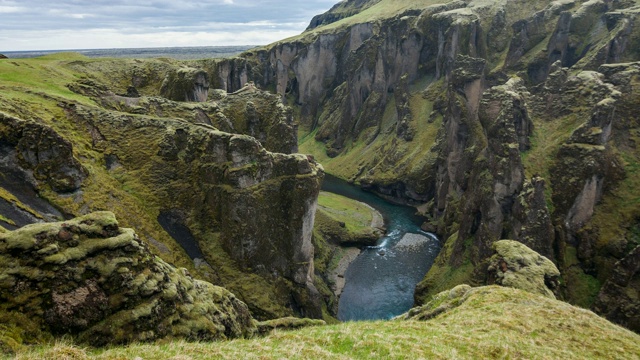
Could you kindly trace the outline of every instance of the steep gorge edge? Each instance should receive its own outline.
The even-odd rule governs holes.
[[[330,26],[312,29],[299,37],[247,53],[237,59],[201,63],[213,85],[233,92],[251,81],[282,96],[297,110],[301,128],[325,146],[309,146],[328,170],[393,200],[418,205],[427,219],[424,228],[435,232],[444,240],[443,252],[416,291],[417,306],[438,292],[464,282],[479,285],[487,282],[486,266],[492,243],[503,238],[516,239],[553,260],[561,270],[563,281],[561,297],[572,303],[582,305],[634,330],[640,329],[638,304],[639,274],[637,264],[640,206],[637,182],[637,117],[640,71],[639,67],[640,31],[637,25],[640,9],[635,1],[454,1],[443,4],[416,1],[414,8],[387,18],[359,22],[339,19]]]

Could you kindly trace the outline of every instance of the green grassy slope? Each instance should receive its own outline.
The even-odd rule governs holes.
[[[640,355],[640,336],[610,323],[590,312],[565,303],[515,289],[492,286],[477,292],[458,307],[429,321],[402,321],[352,322],[335,325],[314,327],[288,332],[275,332],[264,338],[213,343],[176,342],[157,344],[140,344],[103,350],[85,349],[62,343],[39,348],[27,349],[17,355],[16,359],[87,359],[133,359],[137,357],[144,359],[367,359],[375,358],[400,359],[638,359]]]
[[[157,205],[146,187],[141,181],[123,169],[118,169],[111,175],[106,168],[104,155],[95,149],[87,129],[82,125],[67,120],[61,103],[77,103],[90,106],[97,106],[93,100],[88,97],[77,94],[68,89],[67,85],[79,79],[86,78],[88,74],[97,75],[83,67],[78,67],[78,63],[108,67],[116,71],[125,71],[126,66],[117,67],[117,63],[107,59],[90,59],[75,53],[61,53],[32,59],[0,60],[0,111],[28,120],[33,120],[50,126],[57,132],[64,135],[74,145],[74,156],[79,159],[91,175],[83,186],[82,201],[74,197],[59,197],[52,190],[45,189],[40,195],[68,213],[77,213],[83,203],[89,203],[94,210],[112,210],[124,226],[138,229],[142,233],[168,246],[169,251],[164,254],[165,260],[194,270],[192,263],[179,245],[168,236],[156,221],[158,210]],[[0,197],[10,202],[17,202],[14,196],[0,187]]]

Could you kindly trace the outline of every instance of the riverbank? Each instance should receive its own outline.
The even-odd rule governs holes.
[[[320,290],[327,300],[327,310],[332,317],[337,316],[339,298],[345,285],[345,274],[350,265],[360,254],[362,248],[375,245],[380,237],[384,236],[384,218],[380,212],[368,204],[326,191],[321,191],[318,200],[318,207],[316,212],[313,238],[315,251],[314,259],[316,274],[321,275],[316,278],[320,283]]]
[[[322,190],[341,195],[362,203],[375,209],[384,219],[385,233],[363,248],[361,253],[354,257],[345,259],[341,265],[346,266],[344,277],[338,279],[336,289],[341,288],[338,307],[338,319],[342,321],[388,319],[407,311],[413,303],[413,296],[416,284],[423,278],[440,250],[439,240],[433,235],[419,229],[424,219],[416,214],[416,208],[392,203],[343,180],[327,174],[323,182]],[[320,206],[315,220],[322,219],[324,215]]]
[[[349,247],[347,248],[343,248],[342,255],[339,260],[336,267],[330,270],[329,277],[330,281],[332,282],[331,289],[338,298],[339,298],[344,288],[345,284],[345,274],[350,264],[360,255],[361,251],[358,247]]]

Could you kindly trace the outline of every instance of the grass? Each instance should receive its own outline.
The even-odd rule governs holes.
[[[411,85],[411,93],[409,101],[412,118],[411,124],[415,134],[412,141],[399,140],[395,134],[397,118],[396,105],[394,97],[390,96],[383,115],[378,135],[369,143],[365,142],[376,129],[370,127],[356,139],[347,142],[343,153],[333,158],[326,155],[325,144],[315,139],[317,130],[310,132],[306,129],[299,129],[299,152],[312,154],[324,167],[331,174],[344,179],[353,180],[361,176],[365,176],[376,181],[387,184],[402,178],[409,178],[412,185],[417,185],[421,183],[420,179],[424,176],[435,162],[436,153],[431,152],[431,147],[435,144],[438,131],[442,125],[442,116],[437,116],[433,122],[428,122],[428,117],[433,109],[433,102],[430,96],[425,95],[425,89],[433,90],[439,87],[440,83],[431,83],[431,79],[424,79]],[[360,169],[364,167],[368,169],[367,173],[361,174]]]
[[[355,232],[367,229],[371,227],[371,223],[374,217],[374,210],[363,203],[332,193],[322,191],[319,196],[318,201],[319,209],[323,211],[330,217],[337,221],[344,222],[347,230]]]
[[[133,359],[137,357],[144,359],[367,359],[375,358],[394,359],[578,359],[590,358],[625,359],[638,359],[640,352],[640,336],[613,324],[589,311],[537,295],[514,289],[493,286],[485,288],[468,297],[461,305],[429,321],[398,321],[351,322],[334,325],[313,327],[288,332],[276,331],[263,338],[217,342],[213,343],[177,341],[152,344],[141,344],[103,349],[82,348],[68,343],[59,343],[41,347],[26,348],[17,354],[16,359]]]
[[[532,119],[534,123],[534,130],[531,139],[531,149],[525,152],[522,157],[526,177],[529,178],[536,174],[548,180],[551,179],[550,168],[553,162],[561,145],[565,143],[576,129],[584,123],[585,118],[583,113],[576,112],[564,117],[548,120],[537,118]],[[545,188],[545,197],[551,213],[553,212],[553,202],[551,201],[552,187],[548,184]]]
[[[284,39],[278,42],[287,43],[298,41],[305,41],[314,37],[320,34],[328,33],[340,28],[344,28],[352,25],[370,22],[395,16],[411,9],[423,9],[430,5],[446,3],[451,1],[433,0],[382,0],[374,5],[352,16],[345,18],[333,23],[322,26],[306,31],[299,35]]]
[[[6,97],[10,93],[14,96],[20,97],[29,94],[42,92],[52,96],[58,96],[89,104],[94,103],[87,98],[74,93],[65,86],[69,83],[81,77],[81,74],[70,70],[63,65],[73,60],[83,60],[88,58],[81,55],[73,53],[62,53],[37,58],[27,59],[13,59],[9,61],[0,61],[0,82],[3,93]]]

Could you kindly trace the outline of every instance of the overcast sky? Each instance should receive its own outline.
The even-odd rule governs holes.
[[[259,45],[266,44],[298,34],[304,30],[313,16],[327,10],[340,0],[111,0],[0,0],[0,51],[117,48],[146,47],[239,45]]]

